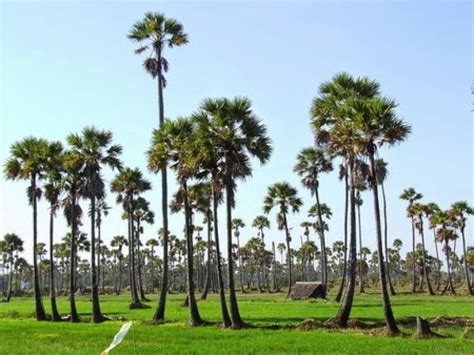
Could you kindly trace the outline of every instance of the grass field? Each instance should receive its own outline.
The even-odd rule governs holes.
[[[154,311],[156,296],[152,296],[151,309],[128,310],[129,296],[101,296],[102,311],[106,314],[118,320],[110,321],[100,324],[90,324],[87,319],[90,315],[90,303],[87,297],[78,297],[78,306],[83,322],[78,324],[39,322],[33,319],[34,304],[32,298],[13,298],[11,303],[0,303],[0,354],[49,353],[62,353],[71,352],[87,354],[98,354],[107,347],[125,320],[134,320],[132,328],[122,343],[111,352],[115,354],[176,353],[226,353],[388,353],[416,354],[439,353],[474,354],[474,341],[463,339],[462,334],[465,329],[461,326],[444,326],[433,329],[446,337],[438,339],[414,339],[410,337],[414,332],[413,326],[401,327],[405,336],[390,338],[359,329],[343,330],[320,329],[308,331],[291,329],[306,318],[325,320],[334,315],[339,307],[332,297],[327,301],[285,301],[283,294],[273,295],[248,294],[239,296],[239,305],[245,322],[263,326],[280,325],[280,329],[253,329],[231,330],[221,329],[215,324],[193,329],[187,326],[187,308],[181,306],[184,295],[171,295],[167,310],[168,323],[158,326],[147,325]],[[399,321],[418,315],[429,319],[440,316],[457,317],[474,317],[474,302],[472,297],[458,296],[396,295],[393,299],[394,312]],[[351,316],[366,321],[377,321],[383,318],[379,295],[357,295]],[[210,300],[198,302],[202,318],[211,321],[219,321],[219,305],[217,296],[211,295]],[[59,298],[59,310],[66,313],[68,309],[67,298]],[[47,298],[44,305],[48,306]]]

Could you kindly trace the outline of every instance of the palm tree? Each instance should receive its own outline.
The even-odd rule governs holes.
[[[297,190],[286,182],[279,182],[281,183],[276,183],[268,187],[267,195],[264,200],[264,205],[263,210],[267,215],[274,207],[278,208],[277,217],[277,223],[279,230],[285,230],[287,255],[288,279],[288,288],[287,297],[291,295],[292,285],[291,251],[290,246],[291,238],[287,220],[287,216],[290,211],[293,213],[297,213],[302,205],[302,200],[297,195]]]
[[[107,319],[102,315],[100,308],[99,293],[98,289],[99,285],[96,264],[96,241],[95,237],[96,227],[96,205],[97,201],[103,200],[105,196],[105,185],[102,176],[102,170],[105,165],[113,169],[121,170],[122,165],[118,158],[122,151],[121,145],[112,145],[112,133],[109,131],[101,131],[93,127],[87,127],[82,130],[81,134],[72,134],[66,137],[71,149],[71,153],[79,163],[79,170],[84,174],[84,197],[90,200],[91,234],[91,274],[92,296],[92,322],[97,323],[101,322]]]
[[[63,148],[61,143],[57,142],[54,142],[49,144],[49,160],[46,168],[47,178],[47,182],[44,187],[45,195],[46,200],[49,202],[50,216],[49,254],[50,262],[49,273],[50,271],[50,289],[51,313],[51,321],[60,321],[61,317],[58,311],[56,302],[54,272],[55,268],[54,257],[54,252],[53,248],[54,244],[54,221],[57,211],[60,207],[61,200],[60,199],[63,188]]]
[[[270,227],[270,222],[267,217],[263,215],[256,216],[252,223],[252,227],[257,228],[258,230],[259,235],[262,240],[263,244],[264,242],[264,230],[265,228],[269,229]]]
[[[474,296],[474,289],[471,284],[469,276],[469,270],[468,265],[466,244],[465,237],[465,230],[467,218],[468,215],[474,215],[474,209],[468,205],[467,201],[459,201],[452,204],[451,209],[451,213],[455,219],[456,227],[460,230],[463,244],[463,256],[466,282],[468,287],[469,293],[472,296]]]
[[[408,217],[415,221],[415,226],[418,230],[420,234],[422,243],[422,253],[423,273],[420,285],[420,291],[422,291],[423,285],[423,280],[426,279],[428,287],[429,294],[434,295],[428,275],[427,268],[427,264],[426,255],[427,253],[425,245],[424,234],[424,230],[423,217],[427,211],[426,206],[418,202],[414,202],[408,209]]]
[[[0,254],[4,254],[4,262],[9,264],[10,273],[8,281],[8,286],[6,296],[6,302],[10,302],[10,300],[12,293],[13,282],[13,278],[15,255],[19,256],[18,255],[19,252],[23,252],[23,240],[16,235],[17,234],[9,233],[4,235],[4,239],[0,241]]]
[[[36,249],[37,251],[37,203],[41,196],[41,190],[38,185],[38,180],[42,180],[44,173],[45,165],[48,159],[49,145],[47,140],[29,137],[13,144],[10,149],[10,157],[6,162],[4,166],[4,174],[7,180],[29,180],[29,185],[27,191],[28,200],[33,210],[33,278],[36,316],[37,320],[41,321],[47,319],[42,300],[40,288],[38,267]]]
[[[387,203],[385,191],[384,184],[388,176],[388,172],[387,165],[389,164],[382,159],[375,159],[376,171],[376,176],[378,185],[380,185],[382,193],[383,211],[384,235],[384,250],[386,258],[386,265],[387,279],[391,294],[395,295],[396,293],[391,280],[390,270],[388,265],[390,264],[390,260],[388,250],[388,226],[387,207]]]
[[[151,189],[151,183],[143,177],[142,172],[137,168],[133,169],[129,168],[124,168],[115,177],[111,184],[111,191],[117,194],[117,203],[121,203],[124,209],[128,223],[129,270],[129,274],[132,302],[129,308],[147,308],[140,301],[138,294],[136,279],[135,260],[135,250],[136,250],[134,230],[135,226],[134,215],[134,210],[136,206],[136,198],[142,193]]]
[[[333,170],[332,161],[325,150],[321,148],[316,148],[310,147],[302,150],[297,157],[297,162],[293,170],[302,177],[301,182],[303,186],[309,189],[311,193],[316,199],[316,203],[317,215],[320,226],[323,225],[322,215],[320,209],[319,186],[319,174],[323,173],[327,173]],[[325,252],[326,248],[325,243],[324,228],[321,228],[319,232],[321,244],[321,259],[322,279],[323,297],[326,297],[327,289],[327,261]]]
[[[251,102],[248,98],[237,97],[233,99],[207,99],[203,102],[199,113],[194,116],[199,128],[200,146],[203,147],[202,152],[207,156],[203,161],[207,163],[205,168],[210,174],[216,185],[224,183],[226,194],[226,222],[228,253],[228,273],[229,293],[232,321],[232,327],[241,328],[244,324],[240,316],[235,290],[232,244],[232,209],[236,202],[235,197],[236,179],[249,176],[251,172],[249,161],[251,157],[257,158],[263,164],[267,163],[272,151],[271,142],[266,132],[266,127],[252,111]]]
[[[63,184],[65,196],[62,201],[64,213],[68,225],[71,229],[68,239],[64,242],[69,244],[70,252],[70,259],[69,288],[70,294],[69,298],[70,304],[70,318],[71,322],[79,322],[80,320],[77,310],[75,301],[77,260],[78,238],[79,234],[78,227],[82,224],[81,220],[83,212],[78,200],[84,195],[84,175],[80,170],[82,163],[76,154],[72,154],[69,150],[64,153],[64,169]]]
[[[264,234],[264,229],[266,228],[270,229],[270,222],[267,217],[263,215],[256,216],[252,223],[252,227],[256,228],[258,229],[258,233],[261,239],[263,246],[264,249],[265,247]],[[267,287],[268,292],[270,292],[270,284],[268,278],[267,271],[265,267],[263,257],[262,259],[261,270],[263,278],[263,282]]]
[[[140,250],[141,243],[140,236],[143,232],[143,226],[140,224],[143,222],[150,224],[154,224],[154,212],[150,210],[150,204],[147,200],[142,197],[138,197],[135,202],[134,215],[135,226],[136,224],[135,230],[136,250],[138,263],[137,267],[138,279],[138,288],[140,296],[142,302],[149,301],[145,296],[143,285],[142,276],[142,258]]]
[[[165,119],[164,110],[163,90],[166,86],[166,81],[163,74],[168,71],[169,63],[163,56],[164,47],[172,47],[185,45],[188,41],[188,36],[184,32],[182,24],[176,20],[171,18],[166,18],[164,14],[147,12],[142,20],[137,22],[133,25],[128,37],[131,40],[138,43],[139,47],[134,52],[140,54],[148,50],[152,51],[150,55],[144,62],[143,65],[146,71],[151,75],[153,79],[157,78],[158,84],[158,101],[159,121],[160,127],[163,127]],[[166,169],[161,169],[162,181],[162,211],[164,238],[163,239],[163,275],[159,301],[154,319],[157,323],[164,321],[166,300],[168,285],[168,244],[169,240],[168,221],[168,202],[167,173]]]
[[[98,199],[95,206],[96,214],[97,241],[96,253],[97,255],[97,284],[100,284],[101,266],[101,254],[102,256],[101,247],[102,243],[101,232],[102,222],[104,217],[108,216],[110,208],[103,198],[99,200]],[[90,208],[88,214],[91,218],[92,209]]]
[[[354,126],[355,112],[348,104],[353,98],[371,98],[379,94],[379,84],[365,77],[355,78],[346,73],[338,73],[331,80],[322,84],[319,89],[319,95],[313,100],[311,111],[312,120],[311,124],[316,137],[316,144],[325,148],[330,154],[343,157],[344,174],[346,185],[346,200],[350,208],[350,239],[345,245],[349,244],[349,282],[345,290],[344,299],[338,312],[332,321],[339,326],[346,327],[352,307],[356,282],[357,266],[356,240],[355,175],[354,166],[359,154],[356,142],[356,130]],[[343,283],[336,298],[340,299]]]
[[[423,196],[421,193],[417,193],[414,188],[411,187],[404,190],[403,191],[399,198],[408,201],[409,204],[407,208],[407,211],[413,203],[423,198]],[[413,264],[412,271],[412,293],[416,292],[416,266],[417,265]],[[412,233],[412,252],[414,255],[415,251],[415,224],[413,219],[411,219]]]
[[[123,261],[123,255],[122,250],[123,246],[127,246],[128,245],[128,241],[127,240],[124,236],[118,235],[113,237],[111,242],[111,246],[117,248],[118,270],[118,282],[116,286],[116,295],[120,294],[122,283]]]
[[[148,166],[150,170],[156,173],[164,169],[169,164],[175,172],[179,185],[179,192],[183,202],[185,222],[187,273],[187,285],[188,293],[187,297],[190,315],[190,322],[192,326],[198,326],[204,323],[200,316],[195,297],[195,287],[193,279],[194,271],[192,229],[192,213],[189,202],[188,189],[188,180],[196,174],[197,170],[197,165],[200,160],[198,154],[195,136],[195,124],[190,118],[178,118],[175,122],[167,120],[161,128],[153,131],[152,145],[148,152]]]
[[[320,244],[322,251],[324,247],[324,251],[320,253],[325,255],[323,258],[320,254],[320,260],[322,280],[322,285],[325,280],[327,284],[327,264],[326,247],[323,236],[324,236],[324,232],[329,230],[328,224],[326,223],[325,219],[330,219],[332,215],[332,211],[328,205],[320,202],[318,197],[317,203],[310,208],[308,212],[308,216],[317,219],[313,226],[315,230],[320,236]],[[327,285],[324,292],[324,296],[326,296],[327,292]]]
[[[240,250],[240,229],[245,227],[245,223],[239,218],[235,218],[233,219],[232,220],[232,227],[234,230],[234,236],[236,237],[237,241],[237,247],[239,263],[239,271],[238,269],[239,275],[241,292],[243,293],[245,292],[243,286],[243,273],[242,260]]]
[[[437,264],[436,270],[437,272],[436,281],[437,287],[436,285],[436,289],[438,292],[440,288],[441,274],[441,263],[439,255],[438,246],[436,236],[436,224],[432,222],[434,222],[433,217],[436,211],[439,211],[440,209],[438,205],[434,203],[429,203],[425,205],[425,214],[426,216],[429,220],[429,228],[433,230],[433,234],[434,238],[435,248]]]
[[[365,99],[355,98],[350,100],[349,109],[356,111],[355,122],[355,126],[358,132],[356,140],[356,146],[362,153],[368,157],[370,169],[370,183],[374,201],[374,207],[376,230],[376,234],[378,257],[379,277],[383,303],[384,315],[388,331],[391,335],[399,333],[393,314],[387,289],[387,278],[386,265],[383,259],[383,249],[378,192],[377,170],[375,159],[379,147],[384,145],[391,146],[404,141],[411,132],[411,127],[402,120],[397,117],[395,113],[396,103],[391,99],[380,97],[373,97],[375,98]]]
[[[451,249],[448,243],[457,239],[458,237],[454,228],[453,227],[453,222],[452,215],[445,211],[439,210],[433,214],[432,219],[432,223],[437,226],[436,239],[440,242],[444,243],[444,251],[446,256],[447,268],[447,273],[448,279],[445,287],[441,294],[443,294],[447,291],[451,291],[451,293],[455,294],[455,291],[452,278],[451,271]]]

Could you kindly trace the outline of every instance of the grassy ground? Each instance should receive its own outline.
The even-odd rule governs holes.
[[[151,309],[128,310],[129,296],[101,296],[102,311],[106,314],[117,319],[134,320],[134,325],[124,340],[113,352],[118,354],[175,353],[347,353],[452,353],[474,354],[474,341],[461,338],[464,328],[459,326],[444,326],[433,329],[446,337],[438,339],[417,340],[410,337],[414,330],[412,326],[401,327],[406,336],[391,338],[361,330],[332,330],[322,329],[307,331],[284,328],[293,326],[308,318],[325,320],[334,315],[339,305],[331,300],[327,301],[286,301],[283,295],[246,294],[239,296],[239,304],[244,320],[257,325],[281,325],[282,329],[257,329],[225,330],[213,325],[193,329],[187,326],[188,308],[181,307],[184,295],[171,295],[167,310],[167,324],[154,326],[145,323],[152,318],[156,296],[152,296]],[[87,354],[97,354],[107,347],[124,321],[116,320],[97,325],[86,322],[90,314],[89,297],[78,297],[78,309],[84,322],[78,324],[43,322],[38,322],[33,319],[34,302],[29,298],[13,298],[11,303],[0,303],[0,354],[23,353],[58,353],[73,352]],[[439,316],[460,317],[474,317],[474,300],[466,296],[399,295],[392,298],[395,315],[399,321],[418,315],[429,319]],[[383,319],[379,295],[357,295],[352,316],[365,321],[375,321]],[[219,309],[218,298],[212,294],[209,300],[198,302],[201,315],[205,320],[219,321]],[[67,299],[59,298],[59,309],[67,314],[68,306]]]

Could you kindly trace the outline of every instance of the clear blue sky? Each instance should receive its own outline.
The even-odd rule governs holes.
[[[142,59],[133,53],[134,45],[125,37],[131,25],[147,11],[160,11],[181,21],[191,41],[187,46],[165,52],[170,64],[165,100],[166,117],[190,114],[204,97],[246,95],[252,99],[255,111],[264,120],[274,144],[274,153],[269,164],[261,168],[255,163],[254,177],[239,185],[235,215],[250,225],[254,216],[261,213],[262,201],[268,185],[286,179],[298,188],[305,204],[300,215],[288,217],[293,228],[293,247],[299,247],[300,222],[306,219],[306,211],[314,203],[292,171],[298,150],[312,144],[308,110],[319,84],[342,70],[380,80],[383,92],[399,101],[398,112],[414,129],[407,142],[381,154],[389,163],[390,175],[386,186],[389,205],[389,238],[402,238],[405,244],[404,252],[408,251],[411,241],[409,221],[405,218],[405,203],[397,198],[404,188],[412,186],[425,195],[425,202],[435,201],[445,209],[454,201],[463,199],[473,203],[473,130],[470,89],[472,74],[472,2],[422,2],[417,4],[373,2],[301,2],[297,4],[267,1],[258,3],[244,2],[168,2],[137,4],[130,2],[105,3],[1,2],[1,132],[0,155],[2,165],[13,142],[29,135],[62,140],[70,133],[90,124],[113,131],[115,141],[124,146],[124,164],[146,170],[144,153],[149,144],[151,129],[157,125],[156,83],[141,68]],[[6,181],[1,177],[1,233],[14,232],[26,240],[27,255],[31,256],[31,213],[25,197],[26,183]],[[332,207],[334,216],[330,223],[329,244],[342,237],[344,190],[333,172],[321,178],[321,199]],[[114,202],[115,197],[109,194],[109,203],[115,207],[104,223],[104,237],[107,243],[113,235],[126,234],[126,225],[120,218],[121,210]],[[371,195],[365,192],[363,213],[364,244],[375,250]],[[146,172],[156,189],[147,195],[158,216],[156,225],[145,229],[144,240],[155,235],[161,223],[159,207],[160,195],[158,178]],[[40,241],[47,241],[48,229],[46,204],[41,202],[39,218]],[[276,230],[273,213],[271,219],[273,226],[267,241],[283,242],[283,233]],[[171,218],[171,230],[178,235],[183,228],[181,215]],[[57,221],[57,241],[67,232],[62,216]],[[246,227],[242,235],[243,242],[257,233]],[[473,244],[472,227],[468,227],[468,244]],[[83,229],[88,233],[89,225],[86,220]],[[430,232],[429,249],[434,250]]]

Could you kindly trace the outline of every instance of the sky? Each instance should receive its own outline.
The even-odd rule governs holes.
[[[386,185],[390,243],[397,237],[404,241],[403,254],[411,249],[411,227],[406,215],[406,203],[398,198],[402,190],[411,186],[424,195],[423,202],[434,202],[447,209],[453,201],[466,200],[473,205],[473,127],[471,88],[473,65],[472,57],[473,35],[471,2],[337,2],[300,1],[186,2],[14,2],[2,1],[0,5],[1,20],[0,73],[0,164],[5,164],[12,143],[30,135],[64,142],[67,135],[90,125],[113,131],[114,141],[123,146],[124,165],[142,169],[155,188],[146,194],[157,216],[154,226],[145,226],[143,240],[154,238],[161,223],[159,177],[147,172],[145,154],[150,144],[151,131],[158,125],[156,82],[142,69],[143,58],[134,54],[135,45],[125,38],[131,26],[148,11],[159,11],[182,22],[190,40],[187,46],[166,50],[165,55],[170,64],[165,93],[165,116],[171,118],[191,114],[205,97],[247,96],[252,100],[254,112],[264,121],[275,150],[268,164],[253,163],[253,176],[238,186],[234,216],[243,219],[246,225],[241,234],[241,244],[257,234],[250,226],[254,217],[262,213],[262,204],[268,185],[285,180],[297,187],[304,204],[300,214],[289,216],[294,248],[300,247],[301,222],[307,219],[307,211],[315,201],[302,187],[292,169],[299,150],[313,144],[309,113],[312,98],[317,95],[319,85],[342,70],[357,76],[366,75],[380,82],[382,93],[398,101],[398,114],[414,129],[407,142],[379,153],[388,162],[389,175]],[[6,181],[2,174],[0,178],[0,235],[15,233],[25,240],[25,257],[32,260],[32,214],[25,195],[26,182]],[[332,208],[333,214],[327,235],[327,246],[343,237],[344,189],[336,170],[320,178],[320,199]],[[126,223],[121,218],[122,208],[115,204],[115,197],[109,191],[107,201],[114,208],[103,223],[103,237],[107,245],[114,235],[126,235]],[[375,251],[375,235],[371,194],[366,191],[362,211],[363,244]],[[43,200],[39,205],[39,241],[48,241],[48,206]],[[269,216],[273,227],[266,234],[267,244],[284,242],[284,234],[276,228],[274,211]],[[184,220],[182,215],[171,215],[171,232],[180,236]],[[56,219],[56,242],[68,232],[63,215]],[[466,231],[467,245],[474,245],[471,217]],[[427,233],[428,252],[434,253],[433,237]],[[224,208],[220,208],[221,231],[224,236]],[[176,191],[174,176],[170,173],[170,192]],[[115,173],[105,170],[105,178],[110,182]],[[82,230],[88,232],[91,226],[85,218]]]

